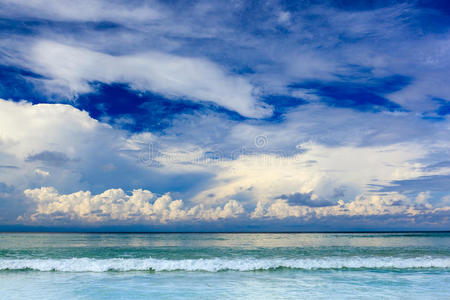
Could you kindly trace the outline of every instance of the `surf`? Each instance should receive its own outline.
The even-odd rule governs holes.
[[[450,258],[444,257],[426,257],[409,258],[393,257],[335,257],[288,259],[258,259],[254,258],[234,259],[215,258],[211,259],[185,259],[177,260],[146,258],[118,258],[104,259],[82,258],[60,259],[0,259],[0,271],[28,270],[39,271],[74,272],[104,272],[113,271],[120,272],[141,271],[168,272],[172,271],[203,272],[237,271],[242,272],[265,270],[291,269],[296,270],[320,270],[343,269],[420,269],[429,268],[450,269]]]

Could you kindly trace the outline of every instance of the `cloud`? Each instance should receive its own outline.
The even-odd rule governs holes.
[[[8,185],[2,182],[0,182],[0,196],[5,197],[5,195],[10,193],[14,191],[15,190],[13,186]]]
[[[23,192],[31,202],[27,213],[21,215],[16,219],[19,224],[53,226],[57,225],[94,224],[100,225],[114,224],[118,225],[149,224],[161,225],[180,224],[194,224],[191,222],[207,222],[211,224],[230,219],[237,219],[242,224],[249,224],[254,221],[259,226],[265,222],[276,219],[280,220],[289,219],[297,224],[312,224],[317,221],[331,219],[338,217],[342,221],[364,217],[365,224],[370,226],[371,220],[376,221],[383,217],[388,218],[390,223],[394,217],[413,224],[416,220],[420,223],[448,221],[450,214],[450,208],[447,197],[442,200],[445,205],[438,208],[433,207],[429,202],[429,193],[420,193],[416,199],[409,198],[402,194],[394,193],[382,195],[358,196],[353,201],[346,203],[340,199],[335,205],[316,207],[290,204],[287,199],[279,199],[269,204],[263,204],[261,201],[249,216],[241,203],[235,200],[229,200],[224,205],[214,206],[199,204],[187,207],[181,199],[173,199],[169,193],[162,195],[157,195],[147,190],[137,189],[128,194],[121,189],[109,189],[100,194],[93,194],[89,191],[81,191],[70,194],[60,194],[54,187],[42,187],[37,189],[28,189]]]
[[[46,150],[35,154],[31,154],[26,157],[25,161],[30,162],[41,162],[45,164],[56,166],[62,166],[71,161],[71,160],[65,153],[57,151],[50,151]]]
[[[394,103],[383,97],[383,94],[388,94],[400,90],[409,84],[410,79],[404,76],[396,75],[387,78],[373,79],[363,84],[339,82],[306,82],[298,84],[291,84],[290,87],[294,89],[299,88],[302,90],[316,90],[315,94],[323,101],[333,106],[344,107],[348,107],[359,110],[366,111],[375,111],[384,109],[393,111],[402,109],[398,104]]]
[[[88,114],[69,105],[57,104],[35,104],[0,100],[0,162],[5,162],[18,167],[7,172],[1,168],[2,181],[23,190],[27,188],[50,185],[65,193],[76,191],[82,189],[98,192],[117,186],[129,190],[151,186],[155,186],[154,191],[162,194],[168,191],[179,192],[207,183],[212,176],[201,169],[191,170],[170,170],[149,167],[145,160],[141,159],[143,152],[151,143],[155,143],[156,137],[148,132],[135,135],[117,129],[91,118]],[[48,176],[36,173],[35,168],[48,172]],[[185,145],[187,141],[173,141],[173,144]],[[70,162],[58,168],[58,164],[65,162],[70,157]],[[30,155],[34,162],[27,161]],[[165,143],[162,139],[160,143],[165,147]]]
[[[389,216],[394,223],[449,214],[443,208],[447,206],[449,127],[444,105],[450,88],[446,81],[450,74],[448,16],[415,3],[388,3],[356,9],[326,1],[311,5],[304,2],[291,5],[273,0],[256,6],[249,2],[196,1],[191,3],[118,1],[56,1],[2,1],[0,8],[1,23],[0,63],[4,64],[0,86],[1,97],[38,102],[62,101],[73,105],[0,102],[0,164],[14,168],[0,167],[1,180],[21,193],[3,201],[12,207],[22,205],[20,213],[25,219],[22,191],[49,186],[56,187],[55,204],[81,190],[90,192],[90,200],[117,186],[127,191],[143,189],[162,195],[171,190],[170,203],[182,198],[184,214],[196,206],[198,220],[225,215],[238,204],[245,208],[243,216],[253,215],[255,220],[274,219],[300,223],[313,218],[326,221],[342,217],[340,225],[345,225],[347,218]],[[87,221],[74,211],[74,205],[65,214],[48,208],[36,218]],[[111,217],[91,209],[92,222],[106,222]],[[133,194],[124,193],[120,198],[128,204]],[[261,148],[254,145],[257,137],[265,137]],[[82,101],[94,96],[99,98],[85,106]],[[272,110],[263,104],[274,106],[274,116],[267,118]],[[235,113],[248,117],[263,118],[252,121]],[[155,223],[164,218],[156,214]],[[79,157],[69,164],[63,161]],[[161,195],[149,200],[151,205]]]
[[[441,169],[450,168],[450,161],[440,161],[442,162],[435,163],[424,167],[425,170],[436,170]]]
[[[29,52],[24,50],[52,40],[61,45],[76,45],[62,57],[74,54],[75,49],[85,49],[92,57],[99,58],[93,53],[109,55],[116,59],[102,60],[116,63],[127,58],[153,54],[153,59],[141,59],[148,64],[159,59],[157,54],[165,54],[164,64],[174,57],[211,63],[228,77],[233,77],[223,70],[233,70],[264,95],[278,95],[301,94],[310,101],[319,97],[328,104],[360,109],[387,108],[395,111],[399,106],[417,112],[428,112],[438,109],[432,98],[439,97],[444,99],[450,93],[445,81],[449,74],[447,15],[441,11],[423,7],[417,3],[386,3],[355,10],[327,1],[310,5],[304,3],[292,6],[279,1],[271,1],[255,7],[246,2],[225,4],[218,1],[197,1],[185,4],[168,2],[83,1],[76,4],[65,1],[50,1],[43,6],[41,1],[4,1],[3,14],[12,24],[4,43],[2,61],[20,65],[26,69],[32,68],[40,74],[39,58],[48,65],[48,56],[32,58]],[[62,78],[46,83],[50,90],[69,97],[90,89],[86,82],[93,78],[83,78]],[[242,99],[255,98],[241,107],[235,103],[228,106],[246,116],[270,115],[270,110],[264,109],[254,96],[241,92]],[[386,89],[385,93],[373,93],[371,80],[381,80],[392,76],[404,76],[410,84],[401,85],[397,90]],[[312,80],[321,85],[314,93],[289,90],[288,85]],[[109,79],[129,77],[130,71],[119,75],[116,69]],[[336,94],[326,92],[327,86],[338,89]],[[182,96],[195,98],[194,93],[186,91]],[[56,61],[52,67],[67,68]],[[223,101],[207,99],[222,106]],[[51,76],[52,72],[42,68],[43,73]],[[31,18],[40,20],[32,23],[26,22]],[[126,65],[132,70],[139,64]],[[199,85],[192,88],[199,92]],[[114,22],[105,25],[99,22]]]
[[[274,198],[279,199],[287,200],[290,205],[302,206],[315,207],[331,206],[335,205],[335,203],[321,199],[315,194],[314,195],[312,191],[308,193],[296,193],[288,195],[283,194],[283,195]]]
[[[338,146],[329,146],[313,141],[299,144],[299,148],[304,151],[291,152],[285,151],[271,152],[270,150],[258,152],[243,151],[234,159],[226,159],[210,165],[217,170],[217,174],[211,187],[203,190],[194,197],[194,201],[211,203],[239,195],[246,195],[251,199],[270,202],[281,195],[285,198],[311,205],[322,203],[323,199],[336,199],[338,189],[346,188],[346,192],[342,198],[349,201],[353,200],[357,195],[371,192],[370,184],[388,183],[394,180],[410,179],[425,174],[420,165],[415,165],[411,162],[419,159],[426,155],[426,151],[422,146],[411,143],[372,147]],[[176,160],[162,161],[166,166],[179,165]],[[310,198],[306,202],[308,194]]]
[[[0,165],[0,169],[18,169],[18,168],[17,166],[7,165]]]
[[[0,99],[0,127],[2,130],[1,141],[0,145],[3,151],[13,154],[20,154],[32,161],[36,160],[49,162],[55,160],[60,163],[67,161],[68,157],[76,154],[73,148],[67,146],[75,144],[82,145],[83,136],[88,136],[92,134],[97,134],[99,139],[103,132],[105,137],[109,135],[108,132],[112,133],[112,128],[108,125],[99,122],[89,117],[88,113],[79,110],[70,105],[58,104],[41,104],[33,105],[27,102],[14,102]],[[49,149],[50,145],[59,149]],[[46,146],[49,148],[41,149]]]
[[[70,194],[59,194],[55,188],[49,187],[43,187],[39,189],[28,189],[23,192],[36,206],[30,214],[19,217],[19,221],[24,222],[51,223],[61,221],[79,221],[91,223],[97,223],[115,221],[126,223],[138,223],[142,222],[157,223],[162,223],[195,220],[206,221],[233,218],[237,217],[244,212],[242,205],[235,200],[230,200],[222,207],[207,208],[202,205],[196,205],[186,209],[182,200],[175,200],[168,194],[158,196],[147,190],[133,190],[130,195],[125,193],[122,189],[109,189],[98,195],[92,195],[90,191],[81,191]]]
[[[336,205],[311,208],[306,206],[296,205],[290,205],[286,199],[280,199],[266,206],[260,202],[252,214],[252,218],[272,218],[283,219],[291,217],[300,218],[305,221],[315,218],[319,219],[340,216],[345,216],[349,217],[354,216],[401,216],[406,217],[413,222],[416,217],[433,215],[433,214],[446,216],[446,218],[450,217],[450,206],[435,208],[428,202],[429,194],[425,193],[419,194],[415,200],[398,193],[390,193],[383,195],[361,195],[357,197],[351,202],[345,203],[340,199]]]
[[[48,1],[40,0],[2,0],[0,14],[8,17],[12,14],[17,17],[28,18],[44,19],[60,21],[106,21],[123,23],[148,22],[160,18],[162,13],[156,8],[156,3],[149,3],[137,6],[131,5],[126,5],[118,1],[84,0],[75,2],[68,0],[52,0]]]
[[[37,168],[37,169],[34,170],[35,174],[36,174],[40,176],[46,177],[50,175],[50,172],[48,171]]]
[[[294,217],[303,222],[302,216],[309,218],[362,215],[373,216],[386,210],[409,217],[408,206],[419,212],[424,207],[431,215],[436,207],[444,208],[435,202],[445,195],[436,195],[431,188],[429,198],[398,194],[390,200],[383,199],[378,206],[372,202],[375,196],[384,197],[374,186],[387,186],[397,181],[412,180],[438,174],[445,175],[445,170],[425,167],[442,160],[439,150],[447,147],[444,139],[446,127],[437,126],[427,136],[416,130],[414,135],[392,136],[384,124],[394,124],[398,128],[412,119],[403,115],[381,115],[336,109],[325,110],[324,118],[336,129],[332,132],[322,132],[323,121],[316,120],[316,110],[324,106],[305,105],[301,110],[289,113],[285,122],[274,124],[243,123],[228,121],[216,126],[221,119],[216,116],[188,116],[184,119],[178,119],[166,134],[157,136],[147,132],[131,134],[95,120],[86,113],[69,105],[57,104],[35,104],[1,100],[0,105],[0,159],[19,167],[12,172],[2,172],[2,182],[15,186],[17,191],[32,190],[31,204],[42,207],[42,213],[36,214],[36,221],[49,222],[55,218],[70,222],[109,222],[115,202],[111,200],[106,215],[97,211],[101,201],[88,209],[92,217],[83,217],[74,199],[68,207],[63,206],[66,197],[77,199],[80,190],[91,191],[82,199],[96,199],[115,186],[127,191],[152,189],[152,193],[176,195],[167,205],[181,198],[184,203],[175,220],[218,220],[244,208],[239,223],[251,214],[257,219]],[[143,217],[145,204],[139,204],[140,215],[133,220],[130,194],[122,193],[117,199],[129,204],[120,206],[121,213],[112,220],[156,222],[173,222],[165,216],[171,212],[151,217]],[[49,165],[41,166],[25,161],[30,153],[37,154],[38,162],[47,162],[56,157],[81,158],[60,168]],[[24,213],[30,206],[23,206],[19,214],[29,221],[36,210]],[[254,139],[260,135],[266,138],[261,148],[256,145]],[[353,125],[363,124],[356,131],[346,125],[345,120],[352,120]],[[56,205],[47,205],[38,201],[40,195]],[[35,192],[46,186],[55,187],[59,192],[48,190]],[[8,204],[15,206],[25,204],[11,200]],[[419,204],[424,198],[431,208]],[[152,204],[161,195],[146,201]],[[365,142],[363,136],[377,141]],[[337,138],[339,143],[331,142],[327,139]],[[329,206],[323,206],[327,200],[334,203]],[[313,139],[314,131],[321,139]],[[425,144],[416,142],[421,136]],[[372,126],[372,130],[366,130],[363,126]],[[37,167],[48,175],[35,171]],[[421,192],[427,192],[427,187],[423,186]]]
[[[202,58],[186,57],[151,51],[139,54],[116,56],[48,41],[41,41],[34,46],[32,53],[33,65],[38,72],[52,78],[43,82],[48,92],[69,97],[75,96],[80,93],[87,93],[93,91],[90,83],[96,81],[109,84],[114,83],[127,83],[134,89],[140,91],[149,91],[163,95],[174,100],[181,98],[196,101],[210,101],[248,117],[263,117],[271,114],[271,109],[257,103],[254,88],[244,77],[229,74],[219,65]]]
[[[427,190],[432,191],[438,191],[447,192],[450,185],[450,175],[446,174],[447,175],[440,175],[420,176],[411,179],[397,180],[393,180],[389,185],[381,186],[379,187],[379,191],[384,192],[399,191],[397,192],[419,191]]]
[[[22,191],[13,185],[2,182],[0,182],[0,224],[4,224],[9,223],[14,224],[16,219],[19,214],[23,213],[22,205],[24,205],[24,196]],[[4,178],[4,176],[1,177]]]

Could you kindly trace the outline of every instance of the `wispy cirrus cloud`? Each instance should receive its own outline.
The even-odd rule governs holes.
[[[40,0],[22,1],[2,0],[2,7],[0,10],[0,14],[4,16],[9,16],[13,15],[17,18],[39,19],[61,21],[90,21],[97,22],[101,21],[118,22],[150,22],[162,16],[162,12],[157,8],[157,2],[150,2],[140,5],[134,5],[119,1],[105,1],[99,0],[87,1],[83,0],[76,3],[69,1],[44,1]]]
[[[52,91],[59,90],[58,95],[67,96],[66,91],[74,94],[87,93],[93,91],[89,83],[98,81],[109,84],[116,82],[129,84],[135,91],[150,91],[162,94],[171,99],[188,99],[194,101],[210,101],[248,117],[263,117],[271,114],[270,108],[257,103],[254,88],[247,80],[239,76],[227,75],[223,68],[205,59],[184,57],[155,52],[149,52],[126,56],[113,56],[81,48],[73,47],[52,42],[40,42],[35,47],[32,54],[36,63],[35,69],[46,75],[48,79],[43,80],[44,86]]]

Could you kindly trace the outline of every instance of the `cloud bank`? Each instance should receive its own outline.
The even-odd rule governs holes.
[[[410,199],[403,195],[396,193],[380,196],[375,195],[368,197],[361,196],[349,203],[340,200],[334,205],[315,207],[300,205],[292,205],[285,199],[279,199],[268,205],[258,203],[257,207],[250,213],[245,211],[241,203],[234,200],[230,200],[222,206],[206,208],[203,204],[198,204],[191,207],[185,207],[182,200],[175,200],[168,194],[158,196],[147,190],[134,190],[128,195],[121,189],[113,189],[107,190],[100,194],[93,195],[88,191],[81,191],[70,194],[61,194],[53,187],[43,187],[38,189],[28,189],[24,192],[31,202],[33,208],[27,213],[18,217],[17,221],[22,224],[50,224],[55,225],[74,224],[116,224],[120,225],[135,224],[149,225],[154,224],[182,223],[209,221],[218,221],[226,219],[246,218],[250,217],[254,220],[289,219],[299,219],[304,223],[314,220],[326,219],[332,217],[371,217],[407,218],[408,222],[414,224],[415,220],[424,217],[428,219],[427,223],[437,226],[448,223],[450,209],[447,199],[443,199],[447,205],[436,209],[428,202],[429,194],[425,193],[419,194],[416,199]],[[430,216],[439,216],[438,222],[430,220]]]
[[[201,224],[226,224],[225,228],[290,229],[310,224],[339,228],[352,223],[356,229],[366,226],[382,229],[405,225],[414,228],[448,228],[450,106],[449,59],[450,24],[447,9],[441,2],[403,1],[350,2],[346,1],[269,1],[258,3],[243,1],[81,1],[0,1],[0,99],[0,133],[0,224],[27,224],[129,224]]]
[[[133,190],[129,196],[121,189],[111,189],[97,195],[93,195],[88,191],[81,191],[66,195],[59,194],[57,190],[51,187],[41,187],[43,188],[24,191],[25,195],[36,204],[36,208],[30,215],[20,216],[19,221],[42,223],[43,222],[79,221],[91,223],[117,221],[123,223],[136,223],[145,222],[158,224],[162,223],[193,220],[207,221],[230,218],[234,218],[243,213],[243,206],[234,200],[228,201],[223,207],[207,208],[200,204],[189,208],[184,208],[183,200],[175,200],[168,194],[158,196],[147,190]]]

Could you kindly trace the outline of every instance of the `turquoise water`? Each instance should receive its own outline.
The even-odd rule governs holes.
[[[441,233],[311,234],[83,234],[1,233],[0,238],[0,299],[237,299],[301,299],[307,297],[313,299],[369,299],[373,298],[394,299],[404,298],[415,299],[450,299],[450,233]]]

